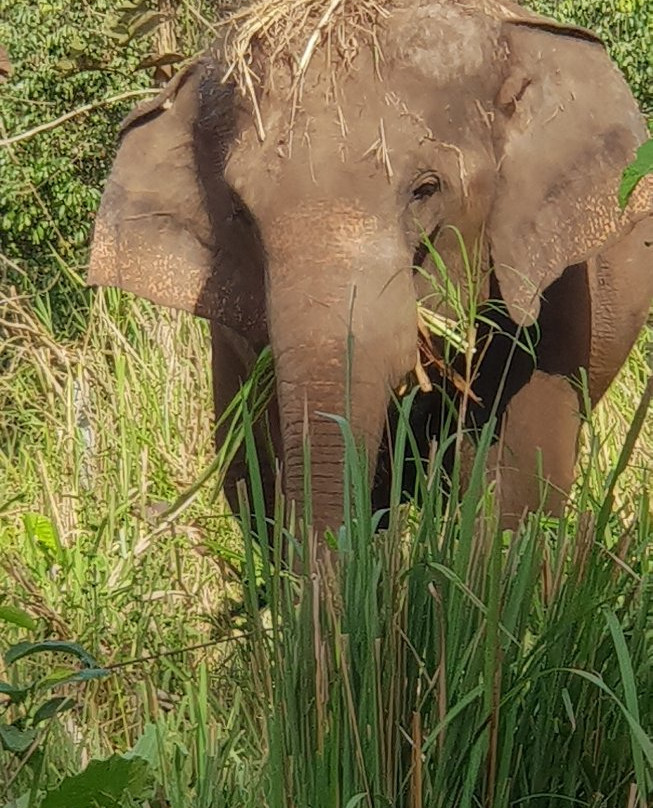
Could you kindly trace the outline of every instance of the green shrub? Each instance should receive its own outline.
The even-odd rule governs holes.
[[[90,231],[101,193],[102,183],[112,161],[119,121],[134,103],[134,98],[120,103],[105,105],[65,125],[0,150],[0,228],[2,232],[1,252],[25,271],[23,275],[3,261],[3,279],[16,284],[21,292],[41,291],[51,287],[50,296],[59,331],[68,331],[71,312],[87,305],[84,288],[67,277],[60,278],[62,263],[77,268],[84,262]],[[138,42],[120,48],[109,34],[110,13],[116,2],[100,0],[91,4],[72,4],[63,0],[32,2],[0,1],[0,39],[9,52],[14,70],[11,81],[0,92],[0,137],[17,134],[88,104],[149,84],[147,75],[134,72],[142,47]]]

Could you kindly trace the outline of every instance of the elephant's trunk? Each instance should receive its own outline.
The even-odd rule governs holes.
[[[314,527],[321,532],[327,527],[336,528],[342,521],[344,443],[341,427],[329,415],[347,415],[346,390],[346,344],[334,344],[327,347],[306,345],[296,351],[287,351],[277,362],[278,391],[281,416],[284,451],[285,484],[288,498],[302,503],[305,486],[305,437],[309,437],[311,465],[311,501]],[[387,401],[387,387],[379,380],[355,380],[350,387],[351,406],[350,425],[359,446],[365,448],[373,464],[380,441]],[[311,363],[307,373],[307,362]]]
[[[277,223],[273,235],[265,239],[268,250],[268,307],[272,348],[274,355],[283,444],[286,495],[301,505],[305,488],[304,441],[307,426],[310,443],[313,526],[318,530],[338,527],[342,520],[344,443],[339,425],[324,415],[348,415],[355,440],[367,450],[372,474],[386,414],[389,391],[413,367],[416,347],[416,306],[408,251],[400,252],[398,235],[381,230],[376,218],[365,216],[353,206],[337,206],[323,204],[294,211],[292,218]]]

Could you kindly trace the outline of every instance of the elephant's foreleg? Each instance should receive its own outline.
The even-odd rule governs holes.
[[[543,512],[557,516],[561,515],[573,482],[578,436],[581,422],[579,410],[579,397],[571,382],[563,377],[536,371],[529,382],[511,399],[504,417],[499,441],[490,448],[487,463],[488,472],[496,482],[502,525],[508,528],[515,528],[526,510],[535,511],[541,508]]]
[[[256,357],[254,351],[237,335],[219,324],[211,323],[213,388],[216,423],[216,446],[219,451],[226,441],[230,424],[221,420],[225,411],[253,369]],[[275,465],[269,444],[271,440],[278,456],[280,444],[279,423],[275,399],[269,406],[267,424],[260,423],[255,426],[254,434],[260,469],[267,516],[274,514]],[[240,510],[237,491],[238,480],[244,479],[247,483],[249,498],[253,502],[251,484],[244,447],[241,447],[227,470],[224,486],[224,492],[231,510],[236,514]]]

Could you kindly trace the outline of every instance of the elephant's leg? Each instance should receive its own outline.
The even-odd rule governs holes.
[[[387,413],[386,426],[378,453],[372,493],[372,503],[373,511],[389,509],[394,473],[402,474],[401,497],[404,502],[417,493],[418,465],[426,469],[434,440],[439,444],[446,440],[449,448],[443,453],[444,481],[451,472],[454,462],[454,445],[447,440],[455,432],[457,420],[453,406],[447,404],[447,397],[452,397],[452,390],[443,390],[444,383],[440,376],[434,373],[432,377],[433,388],[431,392],[418,392],[410,410],[408,427],[409,437],[406,441],[405,453],[402,467],[393,469],[393,455],[399,420],[397,404],[392,400]],[[387,528],[389,521],[389,513],[380,520],[380,528]],[[418,451],[415,457],[414,448]]]
[[[574,470],[580,425],[579,398],[571,382],[563,377],[536,371],[528,382],[510,401],[503,419],[500,441],[492,446],[487,459],[488,472],[496,481],[502,525],[507,528],[515,528],[526,510],[538,510],[558,516],[562,513],[574,479]]]
[[[225,442],[229,428],[229,422],[221,423],[221,417],[251,372],[256,358],[254,351],[234,332],[215,323],[211,323],[213,388],[216,423],[216,446],[218,450]],[[278,419],[276,402],[271,402],[267,423],[255,425],[254,434],[257,449],[267,516],[273,515],[275,478],[274,449],[277,455],[280,444]],[[226,473],[224,492],[231,510],[236,514],[240,510],[237,491],[238,480],[244,479],[247,483],[250,502],[253,500],[244,447],[241,447]]]
[[[591,301],[592,336],[589,362],[591,398],[593,405],[601,398],[625,361],[648,315],[653,294],[653,216],[649,216],[638,223],[627,236],[611,247],[589,261],[588,273]]]

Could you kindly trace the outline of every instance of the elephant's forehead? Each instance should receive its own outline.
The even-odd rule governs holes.
[[[352,68],[344,70],[335,84],[329,55],[322,51],[315,54],[303,82],[302,91],[291,111],[287,93],[280,83],[259,98],[257,111],[266,133],[262,142],[253,121],[254,112],[243,107],[238,136],[232,146],[225,177],[252,209],[279,204],[279,192],[293,204],[318,192],[324,195],[355,195],[368,201],[378,215],[392,211],[398,199],[420,170],[434,168],[465,196],[493,159],[484,111],[489,105],[489,94],[470,80],[469,92],[461,93],[459,83],[452,83],[445,77],[436,82],[425,80],[420,68],[405,60],[390,59],[379,67],[371,50],[360,51]],[[450,25],[463,23],[453,17]]]
[[[479,12],[476,8],[444,0],[440,2],[410,4],[409,8],[398,12],[393,17],[388,37],[388,56],[406,65],[410,65],[426,80],[441,86],[463,82],[475,77],[488,78],[488,66],[496,62],[500,24],[496,19]]]
[[[299,205],[302,199],[349,196],[353,193],[370,204],[380,214],[385,204],[391,210],[395,202],[394,186],[405,182],[409,163],[426,167],[430,162],[425,155],[420,161],[420,139],[424,139],[424,150],[432,150],[433,145],[427,141],[426,126],[421,120],[404,116],[391,104],[381,105],[362,98],[354,104],[347,105],[341,112],[323,107],[318,114],[301,116],[290,136],[284,126],[270,126],[262,143],[249,128],[233,146],[226,171],[227,180],[253,210],[260,209],[268,203],[275,208],[281,199],[284,205]]]
[[[449,139],[454,138],[449,113],[443,112],[436,137],[419,100],[394,91],[391,82],[367,81],[360,76],[353,76],[339,89],[337,97],[330,97],[327,87],[315,83],[305,89],[300,105],[290,124],[285,102],[273,97],[264,99],[260,106],[260,114],[265,127],[265,138],[261,141],[248,113],[244,114],[239,136],[232,145],[226,173],[228,179],[237,189],[262,170],[272,181],[282,180],[284,176],[305,169],[312,182],[329,182],[330,177],[345,170],[357,175],[362,182],[366,176],[373,177],[381,171],[391,178],[402,173],[405,164],[414,160],[414,151],[442,136],[444,128]]]

